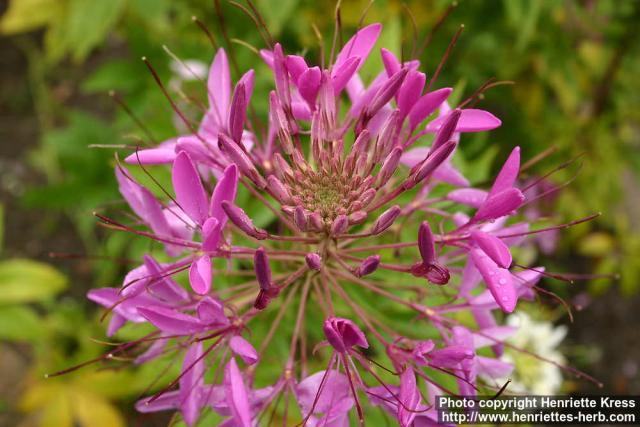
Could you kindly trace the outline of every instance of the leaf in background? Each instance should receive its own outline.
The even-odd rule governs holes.
[[[70,53],[75,61],[82,61],[92,49],[101,44],[121,16],[125,5],[125,0],[95,0],[91,1],[81,0],[70,0],[64,19],[57,20],[52,27],[46,38],[47,53],[50,60],[56,61],[62,58],[65,54]]]
[[[0,34],[10,35],[30,31],[49,24],[60,17],[63,9],[63,3],[57,0],[12,0],[7,11],[0,22]]]
[[[267,26],[272,35],[277,36],[279,35],[283,27],[290,17],[292,12],[295,10],[298,4],[299,0],[280,0],[276,8],[271,1],[261,0],[258,3],[258,8],[265,18]]]
[[[110,402],[99,395],[94,394],[84,389],[79,388],[71,390],[70,394],[73,404],[73,409],[74,417],[82,427],[118,427],[125,426],[125,422],[119,411]]]
[[[67,286],[67,278],[57,270],[47,264],[25,259],[14,259],[0,262],[0,303],[4,304],[9,303],[16,303],[38,301],[46,300],[65,289]]]
[[[33,341],[42,339],[44,329],[40,323],[40,319],[37,315],[34,310],[27,306],[0,306],[0,340],[25,341]]]
[[[4,244],[4,240],[5,220],[4,205],[0,203],[0,253],[1,255],[3,248]]]
[[[117,90],[126,93],[135,88],[139,84],[135,76],[140,73],[142,64],[129,60],[112,60],[102,64],[99,68],[83,81],[81,87],[83,92],[88,93],[105,93],[111,90]]]

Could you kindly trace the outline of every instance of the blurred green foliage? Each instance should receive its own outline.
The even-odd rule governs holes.
[[[549,153],[527,170],[525,178],[543,175],[569,159],[578,160],[549,177],[557,185],[575,178],[544,211],[556,222],[564,222],[602,211],[600,219],[564,232],[557,255],[545,262],[553,270],[622,275],[619,282],[624,292],[637,292],[640,281],[640,239],[638,173],[640,166],[640,61],[637,25],[640,19],[640,2],[607,0],[563,1],[511,0],[463,1],[451,12],[420,57],[427,74],[434,71],[459,24],[466,26],[436,85],[456,87],[455,99],[464,99],[490,77],[516,83],[489,89],[480,105],[503,119],[503,126],[495,132],[464,137],[458,162],[472,182],[483,182],[504,159],[513,145],[521,145],[525,159]],[[195,15],[210,28],[218,44],[225,44],[214,4],[221,6],[238,69],[257,68],[256,94],[271,86],[268,70],[252,49],[265,46],[249,19],[229,3],[204,0],[12,0],[0,21],[0,33],[20,47],[28,61],[28,78],[40,132],[39,145],[29,153],[29,165],[44,177],[45,185],[29,188],[21,202],[28,207],[67,214],[88,253],[135,258],[149,247],[118,233],[102,233],[95,226],[92,210],[121,208],[113,174],[113,150],[88,146],[149,144],[173,136],[180,125],[139,57],[147,56],[165,83],[171,79],[171,58],[163,49],[164,44],[180,58],[210,62],[214,52],[206,37],[190,18]],[[87,340],[101,329],[80,303],[56,303],[55,296],[69,285],[67,278],[48,266],[25,259],[0,262],[0,338],[30,344],[37,375],[97,356],[100,346]],[[134,374],[116,372],[98,386],[90,378],[69,376],[50,384],[32,378],[22,401],[23,410],[41,414],[41,426],[54,417],[57,425],[70,425],[72,418],[82,425],[123,425],[122,416],[108,400],[133,398],[142,387],[113,391],[123,375]],[[312,61],[319,56],[318,42],[311,23],[323,34],[327,49],[333,34],[334,1],[282,0],[256,0],[272,35],[282,41],[288,52],[303,52]],[[434,26],[452,2],[441,0],[413,0],[405,2],[385,0],[372,3],[364,22],[382,21],[385,26],[380,43],[407,57]],[[358,26],[368,1],[343,1],[341,16],[345,36]],[[108,262],[95,264],[96,285],[117,284],[123,266]],[[106,95],[114,89],[150,132],[154,142]],[[82,409],[71,411],[68,399],[90,399],[78,408],[91,407],[107,424],[92,423]],[[204,92],[198,81],[184,87],[185,94],[173,93],[175,100],[190,96],[202,99]],[[362,73],[369,80],[380,68],[379,55],[372,55]],[[69,353],[60,335],[71,337],[79,347]],[[259,116],[265,112],[266,99],[252,101]],[[593,281],[591,292],[602,292],[609,282]],[[73,288],[84,290],[95,284],[72,283]],[[11,329],[17,319],[21,331]],[[151,169],[162,180],[162,170]],[[258,222],[269,222],[269,212]]]

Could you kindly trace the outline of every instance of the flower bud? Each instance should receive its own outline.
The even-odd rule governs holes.
[[[358,277],[362,277],[370,274],[374,272],[378,267],[380,263],[380,255],[373,255],[366,258],[354,271],[354,275]]]
[[[376,235],[382,233],[392,225],[401,212],[401,209],[399,205],[395,205],[383,212],[373,225],[370,232],[371,234]]]
[[[442,145],[435,150],[430,152],[426,159],[417,165],[405,183],[406,189],[411,188],[419,183],[428,176],[430,175],[446,160],[456,147],[456,142],[452,140]]]
[[[242,209],[230,202],[226,200],[222,202],[222,207],[230,220],[237,227],[248,235],[262,241],[267,238],[268,234],[265,230],[259,229],[254,226],[252,221]]]
[[[237,165],[241,172],[249,178],[260,188],[264,189],[266,186],[266,182],[262,176],[255,167],[252,161],[244,151],[240,147],[237,143],[221,132],[218,136],[218,141],[219,147],[222,151],[231,161]]]
[[[431,150],[433,151],[437,149],[448,141],[451,140],[455,131],[456,127],[461,115],[461,110],[457,108],[451,111],[440,128],[437,132],[434,139]]]
[[[349,219],[349,223],[350,225],[354,225],[359,224],[366,220],[367,216],[367,215],[366,211],[359,210],[350,214],[348,218]]]
[[[420,226],[418,233],[418,247],[424,264],[432,264],[435,260],[435,245],[433,235],[430,227],[427,221],[423,221]]]
[[[305,210],[302,206],[298,205],[294,211],[294,221],[296,225],[300,231],[307,231],[308,227],[308,218],[307,214]]]
[[[347,319],[331,317],[323,323],[323,331],[330,345],[339,353],[346,353],[351,347],[356,346],[367,349],[369,345],[364,334],[357,325]]]
[[[271,270],[269,264],[268,258],[265,250],[262,246],[255,251],[254,256],[254,267],[257,280],[261,289],[264,290],[269,290],[271,286]]]
[[[403,151],[402,147],[395,147],[387,156],[384,161],[378,174],[377,179],[377,186],[380,187],[384,186],[391,177],[395,171],[398,165],[401,156]]]
[[[332,236],[336,236],[342,234],[347,230],[349,223],[348,219],[346,215],[338,215],[334,220],[331,226],[331,234]]]
[[[316,253],[308,253],[305,257],[305,261],[307,265],[310,270],[319,271],[321,267],[322,263],[322,258]]]
[[[289,204],[291,201],[291,197],[287,188],[275,175],[270,175],[267,179],[268,188],[275,198],[282,204]]]

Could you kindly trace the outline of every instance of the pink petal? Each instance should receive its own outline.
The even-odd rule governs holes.
[[[211,252],[216,250],[222,236],[221,229],[221,223],[215,218],[208,218],[205,222],[202,228],[202,234],[203,238],[202,247],[203,251],[207,252]]]
[[[428,93],[419,98],[413,106],[409,113],[409,120],[411,129],[417,128],[423,120],[433,113],[449,96],[453,90],[452,88],[443,88]]]
[[[513,188],[509,188],[487,198],[483,204],[480,207],[472,219],[475,222],[486,220],[496,219],[504,216],[509,215],[522,205],[525,199],[524,195],[517,189]]]
[[[192,425],[198,418],[201,408],[200,389],[204,384],[204,363],[202,359],[203,351],[201,341],[191,345],[185,356],[182,368],[182,375],[179,381],[179,390],[180,410],[187,425]]]
[[[513,187],[518,176],[520,165],[520,147],[515,147],[501,169],[494,182],[489,194],[493,195],[510,188]]]
[[[217,121],[218,128],[223,127],[229,108],[231,93],[231,80],[227,56],[225,51],[221,47],[218,51],[215,56],[209,72],[208,83],[209,101],[210,107],[213,111]]]
[[[470,253],[473,261],[479,271],[498,305],[506,312],[513,312],[517,303],[518,298],[512,274],[507,269],[501,268],[494,262],[483,252],[477,249],[473,249]]]
[[[138,412],[145,413],[150,413],[159,411],[174,410],[178,408],[180,400],[178,395],[180,391],[170,391],[165,393],[164,393],[159,397],[154,400],[154,396],[147,397],[136,402],[135,407]]]
[[[137,309],[140,314],[160,330],[168,334],[184,335],[188,335],[199,332],[205,329],[204,325],[197,318],[179,312],[175,310],[163,307],[138,307]]]
[[[477,230],[471,233],[471,238],[475,244],[491,258],[499,267],[506,268],[510,267],[512,259],[509,249],[499,238],[484,232]]]
[[[303,99],[307,101],[310,106],[315,106],[316,97],[320,88],[321,78],[321,72],[319,67],[312,67],[303,72],[298,79],[297,84],[299,92]]]
[[[398,408],[397,417],[399,422],[402,427],[408,427],[412,425],[412,423],[416,416],[416,410],[420,403],[421,397],[416,382],[415,375],[412,368],[407,367],[400,376],[400,383],[399,400],[402,404],[397,404]]]
[[[333,68],[337,69],[351,57],[357,56],[363,59],[359,66],[361,66],[364,61],[368,56],[371,50],[375,44],[378,38],[382,28],[382,24],[376,23],[367,26],[358,31],[344,46],[338,55],[334,64]]]
[[[476,360],[478,371],[478,373],[487,376],[491,379],[497,379],[504,378],[511,374],[514,368],[515,367],[511,364],[497,359],[480,356],[476,356]]]
[[[230,347],[233,352],[237,355],[241,357],[244,362],[249,365],[253,365],[257,362],[259,358],[257,352],[253,346],[246,340],[240,336],[236,335],[231,338],[229,342]]]
[[[334,93],[337,95],[341,92],[349,81],[353,76],[359,67],[361,62],[361,58],[357,56],[352,56],[343,63],[338,67],[334,68],[332,72],[332,84],[334,89]]]
[[[177,202],[185,213],[194,221],[199,224],[203,224],[208,215],[208,202],[206,194],[198,173],[187,153],[181,151],[174,162],[172,173],[172,180]]]
[[[403,117],[405,117],[416,103],[420,97],[425,84],[426,78],[426,74],[416,71],[409,71],[404,81],[397,94],[397,105]]]
[[[211,258],[207,255],[203,255],[191,264],[189,271],[189,281],[192,288],[195,292],[201,295],[204,295],[208,293],[211,287],[212,276]]]
[[[429,153],[430,149],[429,147],[420,147],[409,150],[403,153],[399,161],[406,166],[412,168],[425,159]]]
[[[224,227],[227,220],[227,217],[222,208],[222,202],[226,200],[232,202],[234,201],[237,193],[238,181],[238,169],[235,164],[231,164],[225,169],[223,174],[214,188],[209,209],[209,214],[212,218],[216,218],[219,222],[221,227]]]
[[[436,169],[433,174],[433,178],[446,183],[457,186],[466,187],[470,184],[468,180],[463,176],[461,172],[454,167],[451,163],[450,159],[447,159],[447,161],[443,162],[441,166]]]
[[[171,302],[176,302],[183,301],[188,299],[188,293],[166,273],[172,269],[165,269],[152,257],[148,255],[144,255],[144,262],[148,275],[150,283],[146,286],[151,293]]]
[[[389,77],[398,72],[402,67],[401,63],[397,58],[392,52],[385,48],[381,48],[380,52],[387,76]]]
[[[224,381],[225,395],[227,403],[231,411],[231,415],[237,426],[242,427],[251,427],[251,410],[248,397],[248,393],[241,373],[233,356],[227,365],[225,369]]]
[[[487,192],[483,190],[475,189],[471,188],[455,189],[447,194],[447,199],[459,203],[476,208],[479,208],[485,201],[487,196]]]
[[[175,159],[176,155],[175,151],[173,147],[162,147],[160,148],[155,148],[143,149],[131,154],[124,159],[125,163],[130,164],[154,165],[170,163]]]
[[[303,57],[296,55],[287,55],[286,59],[286,63],[287,69],[292,78],[293,81],[297,81],[302,73],[304,73],[308,68],[307,64]]]
[[[473,109],[463,109],[455,131],[458,132],[475,132],[491,130],[501,126],[501,121],[489,112],[483,110]],[[436,132],[444,122],[447,116],[443,116],[432,121],[427,125],[426,130],[429,132]]]

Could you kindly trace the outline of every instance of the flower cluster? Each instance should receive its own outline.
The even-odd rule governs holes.
[[[530,232],[528,222],[511,221],[518,209],[527,203],[527,192],[518,188],[520,150],[514,148],[489,189],[473,188],[451,160],[463,133],[489,131],[502,125],[499,119],[485,110],[449,106],[450,88],[435,88],[415,59],[402,63],[389,50],[380,50],[384,68],[367,86],[358,73],[381,33],[381,25],[375,24],[360,29],[343,47],[328,67],[310,66],[304,57],[286,54],[278,44],[260,54],[273,73],[275,85],[268,97],[269,111],[267,130],[247,117],[254,87],[254,71],[247,72],[233,85],[225,51],[219,49],[210,68],[207,87],[209,105],[197,129],[149,149],[137,150],[124,160],[131,168],[170,164],[173,189],[160,198],[139,183],[123,164],[115,169],[120,191],[137,218],[134,225],[99,216],[110,227],[134,233],[164,246],[162,262],[150,254],[125,277],[122,287],[91,290],[88,297],[111,312],[108,335],[113,335],[127,322],[151,324],[155,331],[141,339],[115,348],[110,355],[133,354],[138,364],[184,349],[181,373],[169,386],[136,403],[139,411],[179,410],[188,425],[194,424],[205,409],[227,418],[223,425],[248,427],[268,422],[270,412],[290,422],[312,425],[345,426],[352,419],[363,423],[367,412],[378,408],[403,426],[432,424],[438,417],[432,403],[438,394],[475,395],[480,390],[498,392],[513,366],[502,358],[505,341],[516,328],[499,325],[500,312],[513,313],[519,299],[532,299],[544,269],[514,266],[510,247],[521,244]],[[257,210],[242,209],[239,193],[245,192],[275,219],[263,228],[256,225]],[[386,322],[388,311],[425,326],[396,328],[397,322]],[[279,376],[267,382],[258,376],[262,364],[281,367]],[[276,335],[290,342],[287,355],[269,345]],[[252,326],[266,320],[272,322],[264,336],[253,336]],[[225,279],[250,275],[248,283],[214,279],[214,274]],[[180,273],[188,271],[188,287],[178,284]]]

